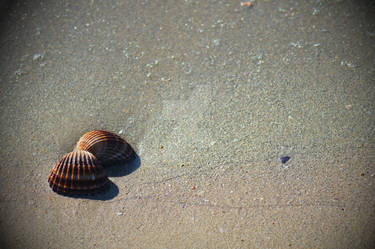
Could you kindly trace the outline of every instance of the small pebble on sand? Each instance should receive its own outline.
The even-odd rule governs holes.
[[[42,60],[44,57],[44,53],[36,53],[38,54],[34,54],[32,59],[34,60],[32,61]]]
[[[291,159],[290,158],[289,156],[284,156],[280,158],[280,159],[282,163],[283,164],[284,164]]]

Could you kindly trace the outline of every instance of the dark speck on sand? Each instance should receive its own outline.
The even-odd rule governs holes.
[[[283,164],[284,164],[290,160],[290,157],[288,156],[284,156],[280,158],[280,159],[282,163]]]

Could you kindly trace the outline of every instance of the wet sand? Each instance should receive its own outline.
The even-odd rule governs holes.
[[[241,7],[240,1],[93,1],[65,1],[61,3],[53,1],[5,4],[0,20],[1,100],[0,232],[0,248],[374,248],[375,220],[375,104],[374,57],[375,45],[374,4],[364,1],[255,1],[251,8]],[[56,162],[66,153],[70,152],[81,135],[93,129],[104,129],[118,133],[134,147],[139,157],[139,168],[130,174],[111,176],[111,191],[92,197],[74,198],[57,195],[52,192],[47,183],[48,174]],[[280,162],[282,156],[292,157],[285,165]]]

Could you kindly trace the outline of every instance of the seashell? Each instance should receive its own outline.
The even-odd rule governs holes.
[[[67,154],[54,166],[49,176],[48,182],[53,191],[61,194],[72,195],[79,194],[77,195],[93,194],[105,190],[109,185],[109,180],[105,174],[104,169],[94,155],[86,151],[75,150]]]
[[[136,154],[132,147],[123,139],[119,136],[113,133],[107,131],[99,130],[93,130],[83,135],[79,140],[76,146],[76,150],[83,150],[88,151],[94,155],[100,161],[103,166],[108,166],[116,164],[122,164],[130,161],[136,158]]]

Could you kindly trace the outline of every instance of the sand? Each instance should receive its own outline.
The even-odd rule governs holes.
[[[255,1],[252,7],[241,7],[240,1],[101,1],[38,1],[2,3],[0,42],[1,159],[0,172],[0,248],[320,248],[375,248],[375,102],[375,48],[374,3],[362,1]],[[119,134],[135,148],[139,157],[139,168],[129,175],[109,177],[112,183],[111,191],[103,195],[79,198],[63,197],[52,192],[47,183],[48,174],[56,162],[66,153],[70,152],[80,136],[93,129],[105,129]],[[292,157],[285,165],[280,162],[282,156]]]

